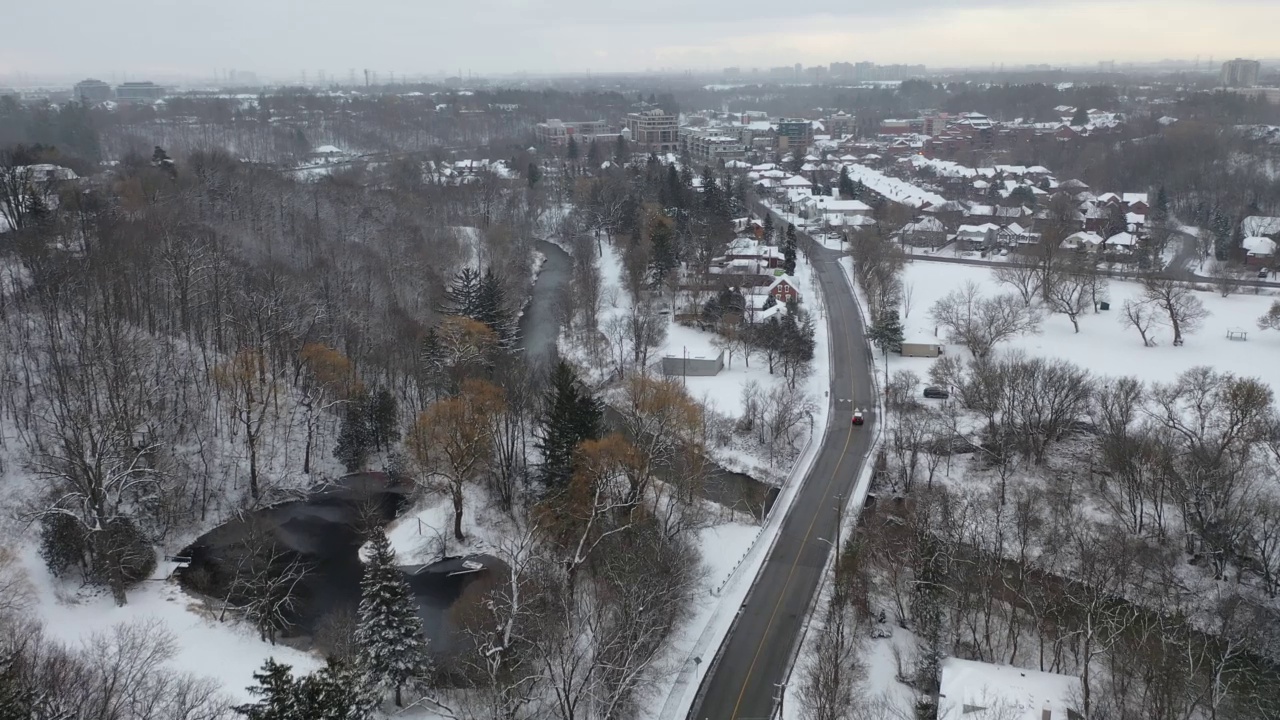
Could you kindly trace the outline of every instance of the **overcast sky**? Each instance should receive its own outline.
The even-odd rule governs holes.
[[[1042,0],[811,0],[225,0],[60,0],[56,2],[12,2],[0,14],[7,29],[0,47],[0,74],[131,76],[211,75],[214,69],[237,68],[275,77],[297,77],[303,69],[313,81],[317,70],[345,79],[349,67],[399,73],[638,71],[648,69],[718,69],[725,66],[762,67],[800,62],[810,66],[838,60],[921,63],[934,66],[1148,60],[1280,55],[1280,0],[1132,0],[1053,2]]]

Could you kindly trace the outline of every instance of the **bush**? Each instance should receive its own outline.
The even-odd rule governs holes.
[[[39,554],[54,577],[65,577],[76,568],[82,572],[87,568],[88,549],[84,529],[77,519],[61,513],[53,513],[43,517],[40,522],[40,539]]]

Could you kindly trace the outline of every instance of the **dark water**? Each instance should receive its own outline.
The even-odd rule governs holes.
[[[192,559],[188,567],[178,571],[178,580],[187,589],[221,599],[227,597],[238,571],[245,578],[245,568],[259,568],[278,575],[293,561],[304,563],[310,568],[297,587],[295,608],[287,614],[292,625],[282,636],[312,635],[333,613],[356,613],[364,566],[358,554],[367,528],[393,519],[406,505],[410,487],[398,485],[383,473],[363,473],[344,477],[335,485],[314,491],[305,498],[247,513],[218,527],[199,538],[181,554]],[[434,653],[447,654],[455,642],[450,610],[476,580],[482,579],[501,564],[495,557],[479,556],[464,558],[479,563],[484,570],[460,572],[462,559],[448,559],[430,565],[401,568],[417,600],[425,632]],[[246,561],[252,547],[259,549],[258,560]]]
[[[529,303],[519,321],[520,339],[519,344],[531,365],[548,369],[556,357],[556,346],[561,324],[561,299],[567,291],[572,270],[572,260],[569,254],[558,246],[540,239],[534,245],[546,258],[533,288]]]

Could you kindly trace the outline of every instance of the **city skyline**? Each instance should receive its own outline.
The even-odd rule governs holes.
[[[0,76],[71,77],[116,73],[120,79],[212,77],[215,69],[243,68],[265,79],[299,78],[303,67],[327,71],[329,79],[346,82],[350,69],[377,68],[385,81],[389,73],[434,76],[472,72],[483,75],[613,73],[680,71],[713,72],[728,66],[769,68],[798,62],[806,66],[871,59],[883,64],[923,64],[932,68],[1036,65],[1087,65],[1102,61],[1149,63],[1171,58],[1264,58],[1276,53],[1269,28],[1280,26],[1280,5],[1255,1],[1140,0],[1048,6],[988,0],[957,8],[932,0],[904,8],[876,3],[819,3],[801,10],[761,0],[709,0],[687,8],[672,0],[651,0],[640,13],[577,0],[480,0],[458,7],[411,4],[402,0],[369,0],[356,18],[332,0],[308,3],[306,14],[285,3],[242,0],[189,4],[179,12],[147,0],[127,0],[109,5],[71,0],[68,7],[22,6],[7,13],[15,27],[59,27],[55,41],[35,33],[14,35],[0,50]],[[1188,45],[1186,27],[1196,27],[1194,45]],[[72,27],[60,21],[69,14],[79,19]]]

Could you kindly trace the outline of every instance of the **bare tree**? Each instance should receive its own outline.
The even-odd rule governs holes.
[[[1071,272],[1060,274],[1044,291],[1046,303],[1051,312],[1062,314],[1066,315],[1071,322],[1075,332],[1079,333],[1079,316],[1085,311],[1089,304],[1089,293],[1090,283],[1087,277],[1078,273]]]
[[[960,289],[952,292],[935,302],[931,310],[931,317],[939,325],[946,329],[954,341],[966,345],[976,357],[983,358],[990,354],[995,345],[1020,334],[1038,332],[1040,320],[1038,313],[1014,295],[1003,295],[992,298],[984,298],[975,284],[969,282]]]
[[[993,270],[993,277],[999,282],[1013,287],[1026,306],[1030,306],[1032,301],[1040,297],[1045,281],[1044,269],[1040,264],[1019,261],[1002,264]]]
[[[1151,276],[1144,281],[1144,295],[1147,300],[1162,311],[1174,334],[1173,345],[1178,346],[1183,345],[1183,336],[1195,332],[1209,314],[1192,289],[1184,283],[1167,277]]]
[[[1132,327],[1138,331],[1145,347],[1150,347],[1154,345],[1154,340],[1149,334],[1158,320],[1151,304],[1147,301],[1126,299],[1122,307],[1122,313],[1119,319],[1122,324]]]

